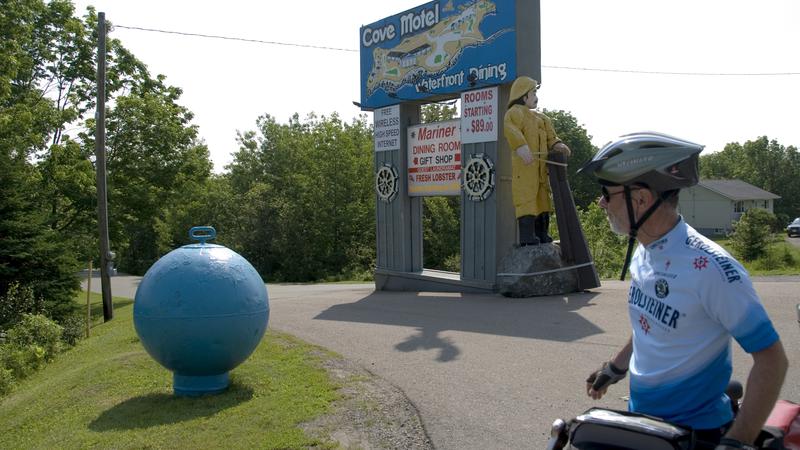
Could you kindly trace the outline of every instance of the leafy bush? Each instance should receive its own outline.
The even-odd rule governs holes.
[[[775,228],[773,228],[773,232],[778,233],[786,233],[786,226],[794,219],[785,213],[775,213],[776,221]]]
[[[374,269],[362,269],[357,271],[349,272],[348,280],[364,282],[370,282],[374,280]]]
[[[461,268],[461,260],[460,253],[454,254],[446,257],[443,263],[444,270],[454,272],[460,272]]]
[[[788,246],[784,245],[782,248],[780,256],[782,262],[784,266],[791,267],[795,266],[798,263],[793,254],[790,250]]]
[[[738,221],[734,223],[734,230],[731,236],[731,245],[736,255],[744,261],[753,261],[764,255],[771,238],[771,230],[776,222],[775,216],[767,211],[759,208],[752,208],[744,213]]]
[[[2,362],[1,370],[9,371],[13,379],[22,379],[28,376],[41,367],[45,361],[45,354],[44,350],[41,346],[33,345],[26,345],[21,347],[6,344],[0,347],[0,362]]]
[[[595,202],[589,204],[586,209],[578,209],[579,220],[583,229],[599,278],[618,278],[623,265],[627,246],[627,238],[616,234],[611,230],[605,212]]]
[[[0,344],[0,395],[7,393],[12,388],[15,381],[26,377],[43,366],[46,362],[51,361],[62,348],[61,341],[62,327],[43,315],[26,313],[21,316],[21,320],[8,331],[5,343]]]
[[[800,261],[800,252],[791,244],[784,242],[782,238],[771,235],[768,244],[760,257],[749,263],[748,270],[752,270],[765,273],[773,272],[780,273],[797,273],[798,268],[798,261]]]
[[[41,352],[41,358],[47,361],[52,360],[57,353],[61,350],[61,339],[63,328],[53,321],[42,315],[24,314],[19,322],[7,332],[7,345],[17,349],[26,349],[37,355]]]
[[[44,300],[40,297],[34,296],[33,289],[29,286],[15,282],[10,284],[9,288],[5,294],[0,299],[0,329],[8,328],[18,321],[19,321],[23,314],[43,314],[45,311]]]
[[[63,329],[61,339],[65,343],[71,346],[73,346],[81,339],[85,336],[86,330],[86,318],[78,314],[72,315],[63,320],[59,325],[61,325]]]
[[[35,295],[33,289],[29,286],[23,286],[16,282],[11,284],[6,294],[0,297],[0,330],[7,330],[16,326],[27,315],[42,316],[49,315],[43,298]],[[69,345],[74,345],[85,334],[85,319],[76,314],[71,314],[62,318],[59,324],[63,328],[61,339]]]
[[[0,367],[0,396],[4,395],[10,392],[14,385],[14,379],[13,374],[11,370]]]

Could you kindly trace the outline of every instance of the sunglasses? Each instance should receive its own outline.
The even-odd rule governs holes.
[[[607,188],[606,186],[601,186],[601,193],[603,200],[607,203],[609,203],[612,196],[619,194],[624,193],[624,190],[619,191],[611,193]]]
[[[613,192],[613,193],[609,191],[608,190],[606,186],[601,186],[601,193],[602,197],[606,203],[609,203],[611,198],[615,195],[624,193],[624,189],[619,191]],[[646,189],[643,187],[633,187],[629,190],[633,191],[642,189]]]

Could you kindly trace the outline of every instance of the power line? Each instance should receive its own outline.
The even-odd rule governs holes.
[[[617,73],[649,74],[656,75],[673,75],[696,76],[787,76],[800,75],[800,72],[774,72],[752,73],[732,73],[710,72],[681,72],[659,71],[630,70],[626,69],[615,69],[593,68],[562,66],[553,66],[543,65],[543,68],[586,71],[608,72]]]
[[[563,66],[542,65],[543,68],[567,70],[601,72],[658,75],[693,76],[793,76],[800,75],[800,72],[765,72],[743,73],[703,72],[646,71],[647,70],[617,69]],[[112,25],[117,28],[177,35],[254,43],[272,45],[276,45],[337,51],[350,52],[358,52],[359,50],[353,49],[303,44],[242,38],[236,37],[184,32],[139,27],[120,25]]]
[[[154,32],[187,36],[209,38],[256,43],[273,45],[277,45],[328,50],[351,52],[356,52],[359,50],[332,47],[311,45],[305,44],[290,43],[252,39],[216,35],[182,32],[147,28],[119,25],[114,25],[113,28],[119,28],[143,31]]]

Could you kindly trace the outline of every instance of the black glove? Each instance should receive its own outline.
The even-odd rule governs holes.
[[[611,385],[616,383],[621,380],[624,379],[627,373],[627,369],[619,369],[610,362],[606,362],[600,369],[592,373],[586,380],[587,384],[591,384],[591,388],[596,391],[601,391]]]

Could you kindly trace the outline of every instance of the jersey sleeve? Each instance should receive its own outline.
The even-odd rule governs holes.
[[[731,258],[725,262],[724,272],[709,271],[700,293],[701,301],[709,316],[727,330],[744,350],[750,354],[765,349],[778,341],[779,337],[758,296],[747,273],[739,263]]]

